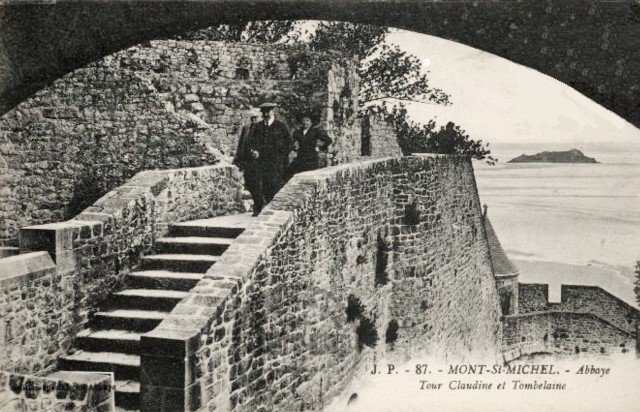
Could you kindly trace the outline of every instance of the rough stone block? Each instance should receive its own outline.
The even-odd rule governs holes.
[[[51,253],[55,253],[72,249],[74,240],[78,238],[80,232],[81,224],[70,221],[68,222],[54,223],[36,226],[30,226],[20,229],[19,242],[21,251],[39,251],[43,250]]]
[[[163,356],[181,358],[194,354],[197,350],[199,346],[200,336],[199,330],[169,330],[157,328],[157,329],[142,335],[140,343],[140,353],[144,356],[148,355],[153,356]]]
[[[79,263],[78,250],[64,250],[51,254],[56,263],[56,267],[57,273],[62,274],[66,274],[75,271],[78,267]]]
[[[26,285],[35,280],[47,276],[55,274],[56,266],[48,252],[33,252],[24,254],[0,259],[0,285],[4,290],[8,290],[13,287],[20,285]]]

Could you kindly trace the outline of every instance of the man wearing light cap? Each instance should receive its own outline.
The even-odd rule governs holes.
[[[260,107],[262,120],[256,123],[251,129],[250,136],[246,145],[243,149],[242,160],[251,165],[252,170],[249,180],[245,171],[245,180],[247,184],[247,189],[251,192],[254,203],[252,215],[257,216],[265,205],[271,201],[283,184],[283,175],[288,162],[288,158],[292,145],[290,133],[286,125],[275,119],[274,110],[277,105],[273,103],[263,103]]]

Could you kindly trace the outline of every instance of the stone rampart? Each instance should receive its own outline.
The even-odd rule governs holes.
[[[501,337],[499,301],[492,275],[470,160],[447,156],[414,156],[365,161],[296,175],[261,214],[229,248],[190,293],[157,328],[141,337],[141,393],[143,410],[224,410],[245,411],[268,410],[318,410],[373,358],[405,358],[410,355],[409,344],[418,344],[423,354],[466,360],[481,353],[498,356]],[[165,374],[169,369],[180,373]]]
[[[596,286],[560,285],[560,296],[549,299],[549,284],[521,284],[519,286],[519,315],[505,317],[504,328],[503,350],[507,361],[538,352],[568,355],[583,353],[606,354],[634,351],[640,317],[640,311],[602,289]]]
[[[600,288],[595,286],[569,285],[561,285],[559,302],[549,302],[549,285],[543,284],[521,284],[519,286],[520,302],[519,309],[521,313],[525,313],[545,311],[590,313],[604,320],[614,326],[635,336],[640,315],[640,311],[611,294]]]
[[[267,100],[277,101],[282,107],[280,116],[294,128],[300,114],[313,112],[335,142],[330,151],[329,165],[349,161],[360,155],[360,128],[357,117],[359,81],[354,62],[337,54],[320,54],[279,45],[270,46],[202,41],[157,40],[117,52],[66,75],[36,93],[0,118],[0,245],[16,245],[19,227],[61,221],[74,216],[110,190],[114,189],[142,170],[198,167],[229,159],[235,150],[241,126],[249,122],[250,109]]]
[[[507,316],[504,321],[503,342],[503,355],[506,362],[528,356],[539,354],[553,354],[563,356],[571,356],[581,354],[601,355],[605,354],[624,353],[634,354],[635,348],[635,334],[630,334],[627,330],[621,329],[598,316],[591,313],[546,311]]]
[[[151,250],[155,240],[165,234],[170,223],[234,213],[243,212],[241,180],[237,169],[232,166],[207,166],[207,167],[141,172],[125,184],[110,192],[70,221],[21,228],[20,247],[23,252],[45,251],[37,254],[30,253],[2,259],[0,265],[7,273],[1,278],[2,295],[7,301],[1,306],[3,317],[10,320],[10,331],[4,330],[5,337],[1,369],[41,374],[51,369],[58,355],[64,354],[74,336],[83,325],[94,308],[111,293],[121,288],[124,276],[138,265],[140,257]],[[52,258],[56,266],[47,265],[45,274],[32,262],[41,263]]]

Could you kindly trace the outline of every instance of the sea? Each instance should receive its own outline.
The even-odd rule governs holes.
[[[583,278],[597,284],[609,282],[615,294],[623,294],[633,302],[633,285],[635,264],[640,260],[640,142],[620,144],[498,144],[490,146],[493,155],[498,158],[498,164],[491,166],[479,161],[473,161],[480,202],[487,205],[489,218],[505,251],[520,270],[523,278],[529,281],[550,277],[564,278],[569,284]],[[568,150],[574,148],[581,150],[585,156],[596,158],[598,164],[520,163],[508,163],[509,160],[523,154],[530,155],[544,151]]]

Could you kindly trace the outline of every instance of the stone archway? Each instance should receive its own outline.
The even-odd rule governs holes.
[[[559,1],[555,0],[514,2],[499,1],[469,3],[456,1],[426,2],[384,0],[363,4],[356,0],[327,3],[313,0],[300,0],[295,3],[268,0],[252,3],[236,0],[231,1],[167,2],[160,1],[134,2],[115,0],[96,2],[81,2],[58,0],[55,5],[27,0],[19,3],[0,6],[0,25],[3,29],[0,44],[0,113],[4,113],[35,91],[70,71],[108,54],[140,42],[211,25],[265,19],[327,19],[386,25],[442,37],[475,47],[538,70],[568,84],[636,125],[640,125],[640,56],[636,53],[640,29],[640,6],[636,3],[621,1],[600,3],[584,0]]]

